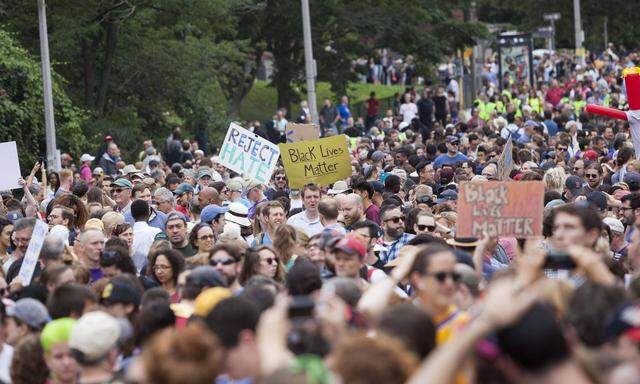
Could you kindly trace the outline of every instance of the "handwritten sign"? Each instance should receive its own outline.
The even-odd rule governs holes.
[[[0,143],[0,164],[3,164],[0,168],[0,190],[9,190],[22,188],[18,182],[18,181],[21,176],[16,143],[14,140],[10,142],[6,142]]]
[[[492,237],[502,236],[507,237],[526,238],[542,235],[542,222],[544,187],[544,183],[539,181],[523,182],[506,182],[494,181],[492,182],[467,182],[461,184],[458,205],[457,237],[475,237],[480,238],[484,232]]]
[[[219,155],[220,163],[224,166],[248,178],[266,184],[270,179],[273,173],[280,154],[280,150],[277,146],[266,139],[258,136],[237,124],[232,122],[229,127]]]
[[[320,137],[320,133],[319,126],[312,124],[308,124],[288,123],[286,126],[286,139],[287,143],[290,143],[303,141],[316,140]]]
[[[37,220],[27,249],[25,253],[21,267],[19,271],[18,277],[20,277],[23,285],[29,285],[31,281],[36,265],[38,261],[43,242],[48,231],[48,225],[41,220]]]
[[[338,180],[341,180],[351,176],[351,170],[350,159],[347,147],[347,140],[345,134],[322,139],[279,145],[282,156],[285,171],[288,177],[290,187],[294,189],[298,189],[309,183],[315,183],[319,185],[328,185]]]

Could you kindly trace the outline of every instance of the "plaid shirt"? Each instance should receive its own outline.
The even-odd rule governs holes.
[[[400,250],[412,239],[416,236],[412,234],[405,233],[395,241],[389,243],[385,242],[384,245],[387,249],[386,253],[384,251],[380,253],[380,260],[385,264],[397,258]]]

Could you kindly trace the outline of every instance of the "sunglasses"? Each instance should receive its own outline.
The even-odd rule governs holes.
[[[563,147],[559,147],[555,149],[560,152],[561,151],[565,151],[569,148]]]
[[[120,193],[123,192],[123,189],[117,188],[112,190],[114,191],[112,192],[116,193]]]
[[[274,264],[278,263],[277,262],[276,258],[265,258],[267,259],[263,259],[263,261],[270,265]]]
[[[228,266],[236,263],[237,262],[233,259],[215,260],[214,261],[213,259],[209,261],[209,265],[214,267],[220,264],[224,266]]]
[[[595,179],[599,177],[599,175],[597,174],[585,174],[585,177]]]
[[[276,178],[275,176],[275,180],[286,180],[286,178],[281,176],[277,176]]]
[[[443,283],[446,281],[447,277],[451,277],[452,280],[456,283],[460,281],[461,277],[460,273],[454,272],[446,272],[442,271],[444,272],[439,272],[431,274],[429,274],[429,276],[433,276],[439,283]]]
[[[404,216],[400,216],[398,217],[390,218],[383,221],[386,222],[392,221],[396,224],[400,222],[405,220]]]
[[[436,225],[421,225],[417,224],[417,228],[421,231],[425,231],[425,229],[429,231],[430,232],[434,231],[436,227],[434,226]]]

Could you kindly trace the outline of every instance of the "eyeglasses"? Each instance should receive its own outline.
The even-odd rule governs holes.
[[[153,267],[153,271],[158,271],[160,270],[164,271],[172,269],[172,267],[171,266],[163,265],[157,265]]]
[[[49,220],[49,221],[57,219],[61,217],[62,216],[51,214],[46,218]]]
[[[203,236],[197,239],[200,241],[206,240],[210,240],[214,239],[214,236],[212,235],[207,235]]]
[[[276,264],[277,262],[276,258],[267,258],[262,260],[263,261],[270,265],[272,264]]]
[[[427,275],[434,277],[439,283],[443,283],[446,281],[447,277],[451,277],[452,280],[456,283],[460,281],[461,277],[460,273],[454,272],[446,272],[442,271],[444,272],[440,272],[429,274]]]
[[[400,217],[389,218],[383,221],[386,222],[392,221],[396,224],[400,222],[405,220],[405,217],[403,216],[398,216]]]
[[[214,267],[220,264],[224,266],[228,266],[236,263],[237,262],[233,259],[229,259],[219,260],[210,259],[212,260],[209,260],[209,265]]]
[[[595,179],[599,177],[599,175],[597,174],[585,174],[585,176],[586,178]]]
[[[417,226],[418,230],[423,231],[427,230],[430,232],[434,231],[436,227],[434,226],[436,225],[423,225],[417,224]]]

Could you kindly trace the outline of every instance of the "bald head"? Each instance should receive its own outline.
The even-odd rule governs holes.
[[[342,209],[345,222],[346,226],[350,226],[357,222],[362,220],[364,211],[362,198],[358,195],[354,193],[346,195],[342,203]]]
[[[198,201],[201,208],[203,208],[208,205],[213,204],[220,205],[220,201],[219,194],[215,188],[211,187],[204,187],[200,192],[198,196]]]
[[[318,207],[318,211],[321,216],[327,221],[332,221],[337,220],[339,212],[338,207],[338,203],[336,199],[331,197],[325,197],[320,200]]]

